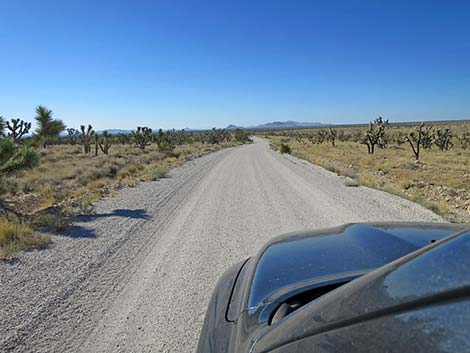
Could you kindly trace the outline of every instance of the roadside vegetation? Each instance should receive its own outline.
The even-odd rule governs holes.
[[[167,176],[171,167],[179,165],[190,159],[198,157],[209,152],[244,143],[250,142],[249,136],[245,131],[237,130],[232,133],[224,129],[215,129],[198,132],[179,130],[165,131],[161,130],[155,131],[148,127],[140,126],[129,134],[112,135],[107,131],[97,132],[88,124],[77,127],[69,127],[60,119],[55,118],[52,111],[42,106],[37,106],[35,117],[37,128],[31,135],[31,123],[18,119],[6,119],[0,116],[0,258],[4,258],[19,250],[38,249],[45,247],[50,241],[50,237],[42,234],[51,231],[58,232],[67,231],[71,217],[91,212],[95,201],[123,187],[132,187],[143,181],[154,181]]]
[[[380,117],[366,126],[360,126],[268,131],[258,132],[261,136],[271,139],[273,147],[283,153],[288,153],[311,162],[346,177],[344,182],[348,186],[362,185],[380,189],[418,202],[449,220],[456,222],[470,222],[470,122],[466,121],[450,123],[392,124]]]

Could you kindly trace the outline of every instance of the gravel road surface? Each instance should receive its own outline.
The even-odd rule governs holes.
[[[47,250],[22,254],[12,262],[0,262],[0,352],[194,352],[208,301],[218,277],[231,265],[253,254],[269,239],[282,233],[313,228],[333,226],[348,222],[373,221],[443,221],[440,217],[418,205],[383,192],[363,187],[345,187],[344,178],[296,158],[271,151],[267,141],[256,138],[254,143],[209,154],[173,170],[168,178],[121,190],[114,196],[98,202],[95,215],[80,218],[68,234],[53,237],[54,244]]]

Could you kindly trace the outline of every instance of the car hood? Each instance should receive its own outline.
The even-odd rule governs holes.
[[[319,231],[284,235],[275,239],[264,248],[258,256],[256,268],[254,272],[248,302],[248,309],[254,310],[269,303],[277,301],[287,293],[309,286],[322,285],[340,280],[351,280],[370,271],[462,229],[462,226],[442,224],[389,224],[351,224],[332,229]]]
[[[463,298],[467,299],[470,292],[470,278],[468,274],[470,270],[470,231],[466,225],[467,230],[463,230],[396,260],[313,301],[282,321],[257,339],[256,349],[252,352],[267,352],[288,342],[296,342],[323,332],[327,332],[358,323],[390,315],[428,306],[436,305],[443,302],[454,302]],[[399,331],[392,333],[396,336],[400,335]]]

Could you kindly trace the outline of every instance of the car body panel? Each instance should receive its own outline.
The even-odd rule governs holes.
[[[385,316],[333,330],[292,342],[276,349],[268,351],[272,353],[330,353],[347,352],[352,353],[375,352],[400,353],[408,352],[417,353],[451,353],[470,352],[470,300],[454,301]]]
[[[440,239],[465,229],[465,225],[434,224],[387,223],[351,224],[331,229],[285,235],[274,239],[263,247],[257,255],[249,259],[238,272],[235,281],[233,273],[221,278],[215,293],[227,292],[229,284],[233,287],[226,308],[220,305],[220,300],[210,302],[205,324],[201,336],[198,352],[249,352],[255,342],[260,342],[263,350],[276,348],[275,335],[281,339],[283,335],[276,331],[276,326],[294,316],[298,316],[297,311],[276,323],[273,319],[282,304],[305,293],[312,296],[308,299],[315,302],[341,289],[341,287],[323,296],[328,291],[347,282],[353,283],[367,277],[368,273],[433,243],[439,243]],[[230,325],[219,325],[218,334],[223,335],[225,339],[217,341],[213,338],[211,342],[205,337],[215,332],[212,310],[226,310],[226,320]]]
[[[451,236],[394,261],[366,275],[339,288],[299,309],[296,313],[280,322],[264,335],[258,338],[253,352],[267,352],[281,346],[326,332],[336,330],[356,324],[379,319],[405,312],[453,301],[466,300],[470,299],[470,231],[465,231]],[[461,307],[467,309],[462,313],[470,325],[470,318],[467,303]],[[459,315],[455,316],[460,320],[465,320]]]

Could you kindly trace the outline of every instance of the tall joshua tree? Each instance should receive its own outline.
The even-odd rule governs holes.
[[[39,105],[36,109],[36,119],[38,126],[36,130],[36,134],[39,139],[44,147],[53,144],[58,138],[61,132],[65,130],[65,125],[62,120],[52,118],[53,114],[52,110],[50,110],[43,106]]]
[[[84,147],[84,152],[85,154],[89,154],[91,150],[91,144],[93,135],[94,137],[95,132],[90,124],[86,129],[84,125],[80,125],[81,134],[79,135],[79,139],[81,143]]]
[[[152,129],[147,127],[137,127],[137,131],[132,131],[131,134],[133,140],[137,147],[138,147],[143,150],[148,146],[151,144],[153,136],[152,133]]]
[[[112,144],[112,138],[108,131],[106,130],[102,133],[101,137],[98,142],[99,146],[99,147],[104,154],[107,155],[109,154],[109,150]]]
[[[386,133],[386,129],[388,126],[388,120],[383,120],[383,117],[379,117],[370,123],[367,130],[363,136],[361,143],[366,145],[368,149],[368,154],[373,154],[375,149],[376,144],[383,148],[387,145]]]
[[[425,148],[427,141],[432,140],[432,133],[433,135],[432,127],[428,126],[423,122],[413,130],[406,136],[406,140],[409,144],[415,157],[416,161],[419,161],[421,147]]]

